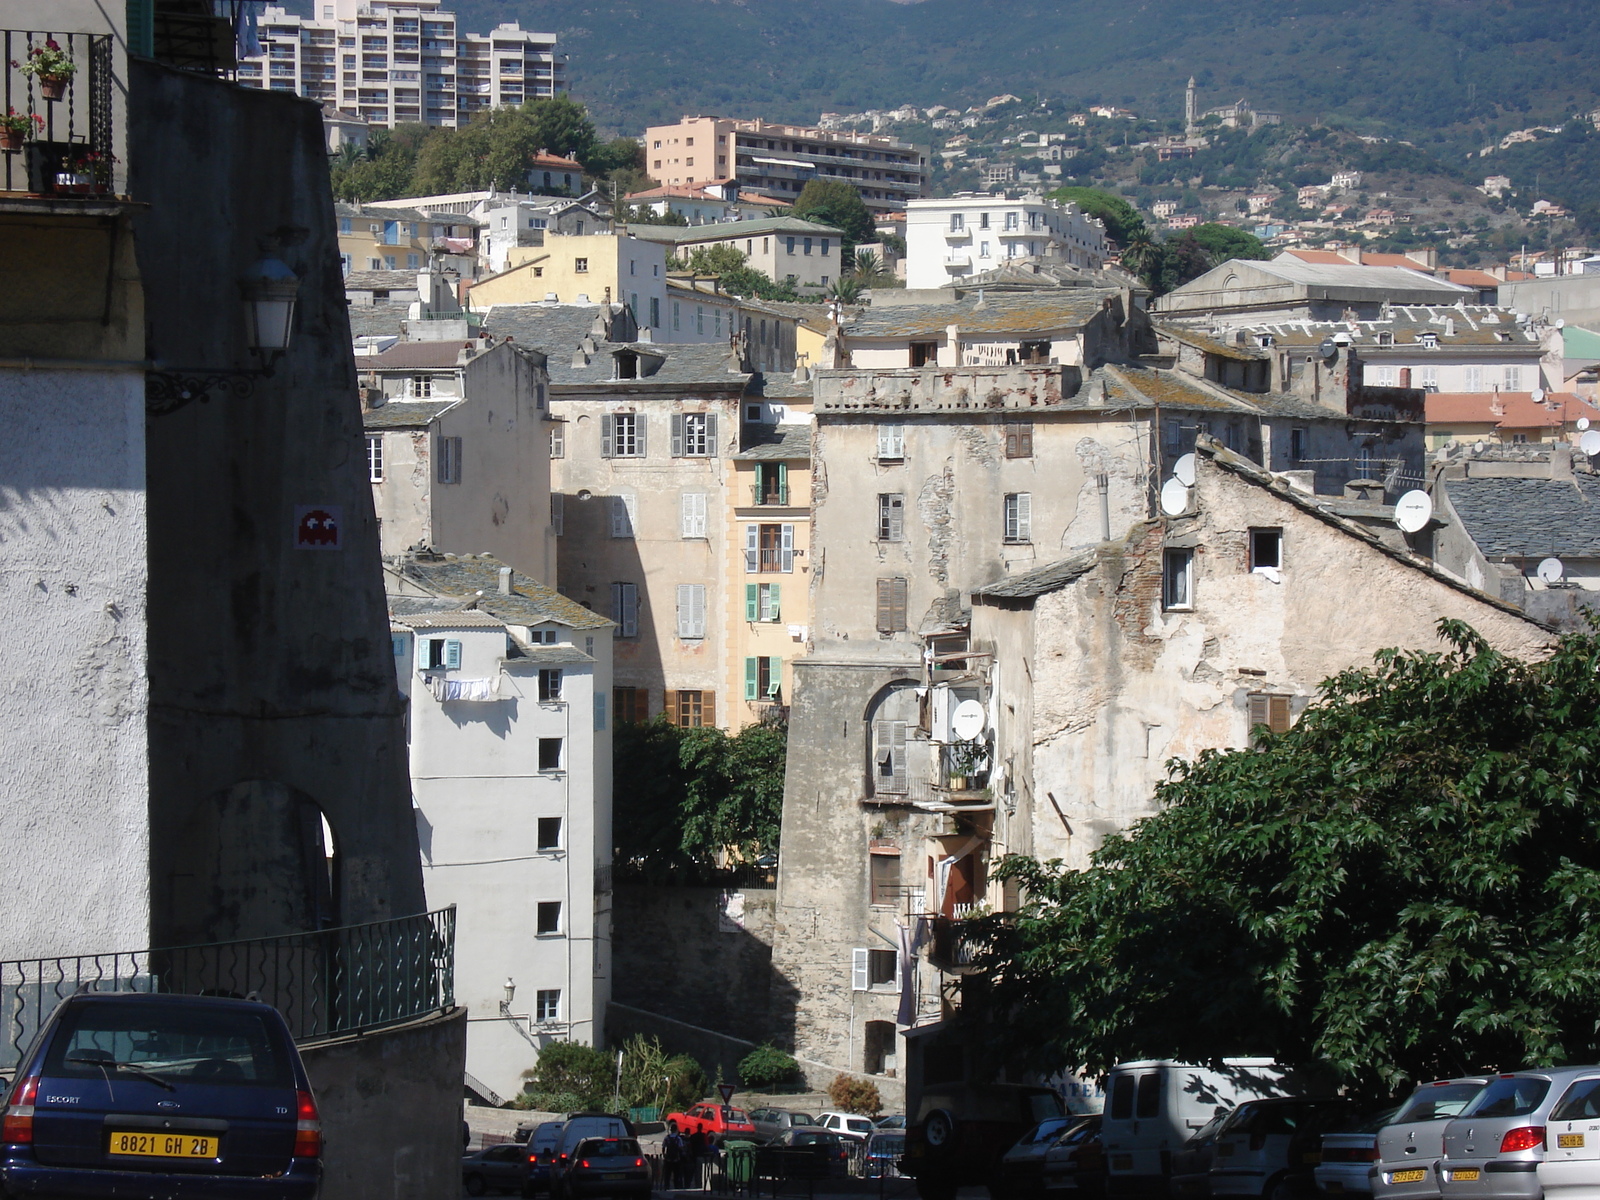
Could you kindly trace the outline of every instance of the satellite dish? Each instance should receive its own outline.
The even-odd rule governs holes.
[[[1576,422],[1576,428],[1580,433],[1589,429],[1590,425],[1590,420],[1586,417],[1580,417]]]
[[[1169,516],[1179,516],[1187,512],[1190,506],[1190,489],[1178,479],[1170,479],[1163,485],[1160,495],[1160,505],[1163,513]],[[1599,433],[1596,438],[1600,439]]]
[[[1543,560],[1538,564],[1537,571],[1538,578],[1547,585],[1552,585],[1561,581],[1564,575],[1564,566],[1558,558],[1550,557]]]
[[[1338,348],[1332,336],[1324,339],[1319,348],[1320,355],[1325,361],[1332,362],[1337,358]]]
[[[952,713],[951,720],[952,731],[961,741],[972,741],[982,734],[985,728],[986,720],[982,704],[978,700],[968,699],[961,702]]]
[[[1397,526],[1406,533],[1415,533],[1424,528],[1432,517],[1433,507],[1431,497],[1423,490],[1410,490],[1398,499],[1394,511],[1394,519]]]
[[[1536,403],[1541,403],[1546,399],[1546,394],[1544,390],[1540,388],[1534,388],[1531,394],[1532,401]]]
[[[1191,452],[1180,457],[1174,465],[1174,477],[1187,488],[1194,486],[1196,479],[1196,456]]]
[[[1565,324],[1564,319],[1557,319],[1555,322],[1555,328],[1559,330],[1564,328]]]
[[[1486,448],[1486,443],[1480,439],[1479,441],[1475,443],[1474,448],[1475,452],[1480,454],[1484,452]]]
[[[1582,434],[1579,441],[1580,448],[1584,454],[1592,457],[1600,454],[1600,430],[1590,429]]]

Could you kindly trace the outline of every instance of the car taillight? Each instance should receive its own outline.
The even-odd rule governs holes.
[[[568,1155],[564,1152],[559,1155],[559,1161],[564,1163],[568,1160]]]
[[[579,1160],[578,1166],[587,1170],[590,1166],[589,1160]]]
[[[297,1117],[293,1156],[299,1158],[319,1158],[321,1149],[321,1125],[318,1110],[310,1091],[300,1090],[297,1094]]]
[[[1543,1146],[1545,1139],[1545,1127],[1530,1126],[1517,1128],[1507,1131],[1503,1137],[1500,1147],[1500,1153],[1508,1153],[1529,1150]]]
[[[645,1160],[641,1157],[635,1159],[634,1166],[637,1168],[641,1168],[645,1166]]]
[[[28,1076],[19,1080],[12,1090],[3,1119],[3,1130],[0,1134],[0,1141],[15,1144],[31,1144],[33,1140],[34,1105],[39,1081],[39,1076]]]

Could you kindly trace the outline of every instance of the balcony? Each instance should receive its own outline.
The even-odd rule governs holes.
[[[937,915],[932,920],[932,938],[927,954],[929,964],[948,974],[963,975],[977,971],[984,948],[984,940],[976,931],[974,921]]]
[[[787,483],[777,486],[769,484],[757,483],[752,486],[752,506],[787,506],[789,502]]]
[[[4,161],[3,190],[55,197],[106,196],[113,192],[112,63],[111,35],[55,34],[34,31],[0,30],[5,74],[3,105],[22,116],[37,116],[29,142],[0,154]],[[53,37],[77,68],[61,87],[57,99],[46,98],[47,87],[36,76],[24,75],[16,64],[27,62],[31,50]]]
[[[943,231],[944,238],[948,241],[960,241],[970,239],[972,235],[970,230],[963,228],[948,228]]]
[[[970,254],[960,253],[947,254],[943,264],[947,270],[957,271],[964,270],[972,265],[972,258]]]

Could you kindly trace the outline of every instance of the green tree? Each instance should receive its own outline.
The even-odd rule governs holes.
[[[856,188],[848,183],[815,178],[807,182],[796,200],[792,210],[794,215],[813,222],[832,226],[843,233],[841,263],[848,259],[855,245],[875,240],[875,222]]]
[[[840,277],[832,282],[825,293],[828,298],[846,304],[856,304],[860,302],[863,290],[862,281],[854,277]]]
[[[710,1088],[700,1064],[688,1055],[668,1055],[657,1038],[641,1035],[629,1039],[622,1048],[623,1057],[620,1076],[620,1088],[623,1105],[628,1108],[659,1107],[665,1112],[681,1110],[702,1098]]]
[[[733,295],[771,300],[794,301],[801,299],[791,276],[778,283],[759,270],[748,266],[745,255],[729,244],[695,247],[686,259],[675,256],[668,259],[668,270],[690,271],[697,275],[716,277],[722,290]]]
[[[764,1044],[754,1050],[739,1062],[737,1069],[740,1082],[745,1088],[755,1090],[769,1090],[788,1086],[799,1078],[799,1065],[793,1056],[769,1044]]]
[[[1086,187],[1070,186],[1057,189],[1049,193],[1049,198],[1076,204],[1081,211],[1102,221],[1108,236],[1120,246],[1127,246],[1136,233],[1145,227],[1144,217],[1125,200],[1101,189]]]
[[[1187,231],[1207,253],[1213,266],[1232,259],[1263,260],[1271,259],[1272,255],[1260,239],[1245,231],[1231,226],[1208,222],[1200,224]]]
[[[1004,860],[996,874],[1020,882],[1027,900],[1013,923],[990,919],[983,970],[967,979],[963,1017],[997,1056],[1026,1059],[1035,1071],[1067,1066],[1101,1071],[1120,1059],[1168,1057],[1197,1063],[1250,1052],[1329,1069],[1359,1095],[1384,1097],[1408,1080],[1600,1057],[1600,929],[1587,917],[1600,906],[1600,643],[1593,634],[1567,635],[1548,659],[1531,664],[1499,654],[1460,622],[1442,621],[1447,653],[1380,652],[1371,668],[1349,670],[1323,683],[1318,700],[1283,734],[1258,728],[1254,748],[1205,752],[1192,762],[1175,761],[1157,794],[1161,812],[1107,841],[1084,872],[1019,858]]]
[[[520,1099],[523,1107],[549,1111],[615,1111],[616,1059],[611,1053],[574,1042],[550,1042],[540,1049],[535,1067],[524,1072],[524,1094]]]

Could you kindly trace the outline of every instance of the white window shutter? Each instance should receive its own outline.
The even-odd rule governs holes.
[[[1018,493],[1017,498],[1017,512],[1018,540],[1022,542],[1031,542],[1031,493]]]
[[[648,423],[647,415],[642,411],[637,413],[635,418],[636,434],[636,456],[640,458],[648,457],[647,439]]]
[[[781,528],[781,556],[780,567],[782,572],[792,572],[793,568],[794,546],[794,524],[783,524]]]
[[[746,524],[745,529],[745,568],[747,573],[757,573],[759,564],[759,526],[755,524]]]
[[[459,640],[450,639],[445,641],[444,658],[444,664],[446,668],[459,669],[461,665],[461,644]]]
[[[614,419],[613,415],[601,415],[601,457],[610,458],[615,456]]]
[[[697,638],[704,638],[706,634],[706,586],[701,584],[691,585],[691,636]]]
[[[704,418],[705,424],[706,446],[706,452],[709,457],[719,457],[719,452],[717,442],[717,413],[707,413]]]
[[[902,721],[890,722],[892,739],[892,760],[893,778],[896,791],[904,793],[908,788],[907,739],[907,723]]]
[[[680,514],[681,536],[685,538],[703,538],[707,536],[707,496],[703,493],[682,493],[680,500]]]
[[[869,950],[865,948],[854,948],[851,953],[851,965],[852,991],[866,991],[870,990],[869,959]]]
[[[682,457],[685,453],[685,416],[681,414],[672,414],[670,418],[670,456],[675,457]]]
[[[681,584],[676,587],[676,605],[677,633],[680,638],[689,638],[694,636],[692,632],[692,600],[694,585]]]
[[[894,986],[896,993],[902,992],[905,986],[903,975],[903,964],[902,955],[897,951],[895,954],[895,973]]]

